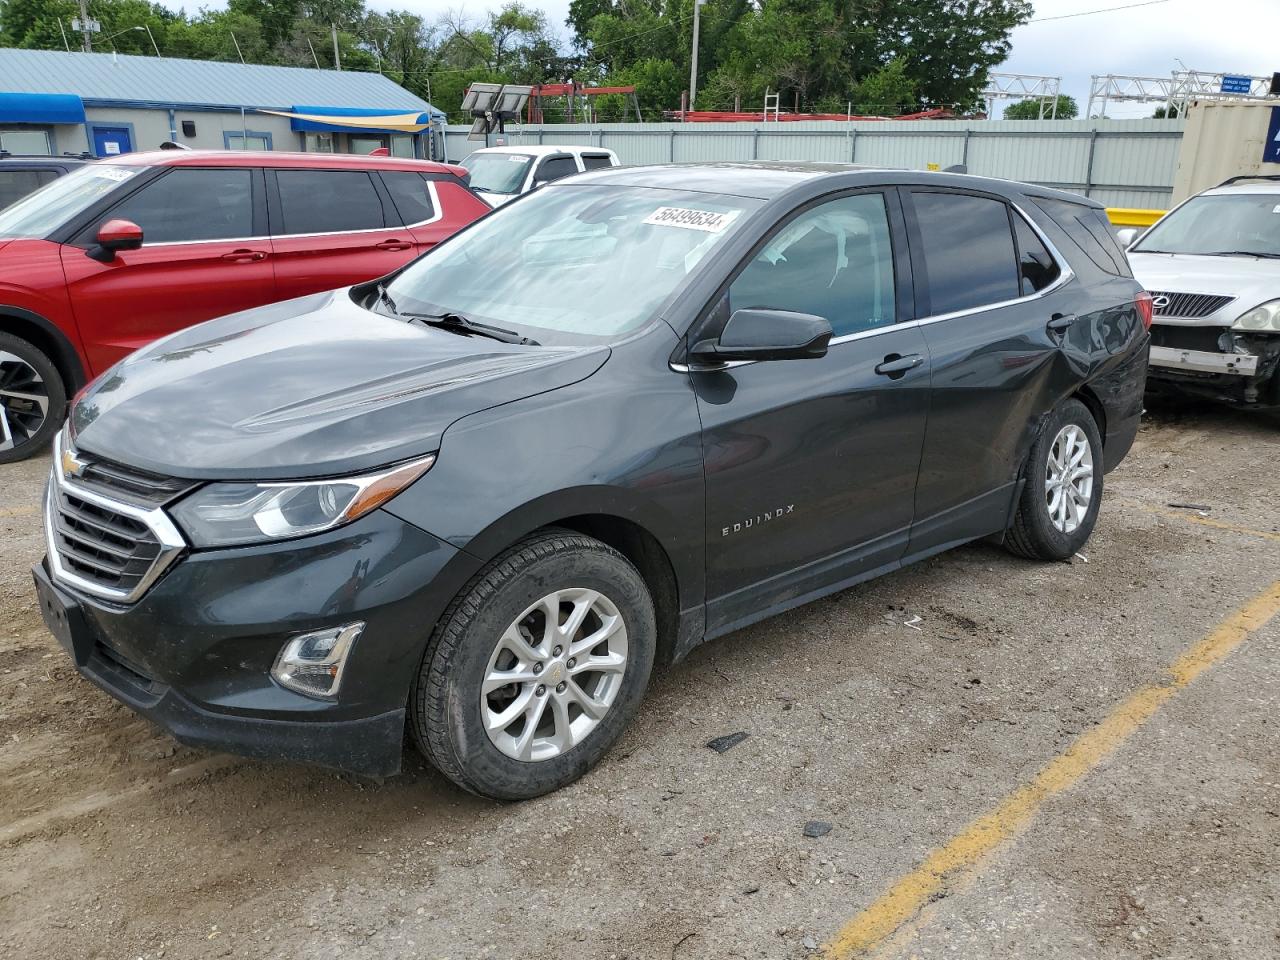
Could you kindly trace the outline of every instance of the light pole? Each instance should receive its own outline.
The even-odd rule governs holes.
[[[692,41],[691,67],[688,108],[691,113],[695,109],[695,105],[698,65],[698,55],[700,24],[700,8],[706,0],[694,0],[694,15]]]

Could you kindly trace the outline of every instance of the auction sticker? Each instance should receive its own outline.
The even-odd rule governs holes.
[[[720,233],[731,224],[736,217],[738,211],[719,212],[677,207],[659,207],[642,222],[646,224],[667,226],[713,233]]]

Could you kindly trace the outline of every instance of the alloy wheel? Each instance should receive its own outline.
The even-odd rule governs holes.
[[[1065,534],[1071,534],[1080,526],[1088,513],[1093,494],[1094,461],[1088,438],[1084,430],[1074,424],[1067,424],[1057,434],[1049,450],[1046,477],[1046,504],[1050,518],[1056,529]]]
[[[519,761],[541,761],[558,757],[574,747],[597,727],[618,696],[626,669],[628,646],[626,626],[615,604],[601,593],[585,588],[570,588],[552,592],[528,607],[501,635],[490,658],[480,691],[482,720],[491,742],[504,754]]]
[[[31,440],[44,424],[48,416],[49,403],[48,386],[33,367],[15,354],[0,351],[0,451],[11,450]]]

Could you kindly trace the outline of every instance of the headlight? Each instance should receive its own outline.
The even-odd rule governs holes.
[[[1265,332],[1280,332],[1280,300],[1273,300],[1257,307],[1240,316],[1233,325],[1233,329],[1242,331]]]
[[[220,482],[207,485],[174,506],[170,512],[195,547],[219,547],[298,537],[327,530],[355,520],[390,499],[427,471],[435,461],[435,454],[375,473],[321,481],[250,483]]]

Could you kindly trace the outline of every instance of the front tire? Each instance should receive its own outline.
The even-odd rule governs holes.
[[[1015,554],[1038,560],[1059,561],[1070,558],[1082,548],[1093,531],[1102,499],[1104,467],[1102,442],[1096,422],[1087,407],[1078,400],[1070,399],[1060,404],[1049,417],[1041,434],[1030,451],[1025,482],[1013,524],[1006,533],[1005,545]]]
[[[597,540],[568,530],[550,530],[520,542],[487,565],[449,606],[432,635],[410,698],[410,728],[421,752],[431,764],[467,791],[501,800],[525,799],[551,792],[577,779],[597,763],[633,717],[647,687],[657,645],[653,602],[641,575],[620,553]]]
[[[43,352],[27,341],[6,333],[0,333],[0,464],[24,460],[40,452],[60,427],[66,412],[66,388],[54,364]]]

